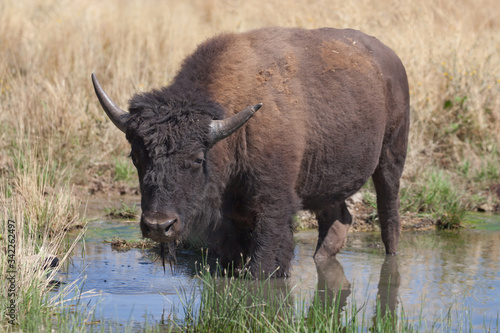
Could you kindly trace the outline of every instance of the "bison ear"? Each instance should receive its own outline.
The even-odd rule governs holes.
[[[209,134],[211,143],[214,144],[219,141],[229,136],[245,124],[255,113],[258,110],[262,107],[262,103],[260,103],[252,106],[249,106],[243,110],[236,114],[228,118],[221,120],[213,120],[210,125],[210,132]]]
[[[130,115],[129,113],[124,111],[117,106],[106,93],[100,85],[94,73],[92,73],[91,76],[95,92],[100,103],[102,107],[110,119],[118,129],[125,133],[126,131],[126,123]]]

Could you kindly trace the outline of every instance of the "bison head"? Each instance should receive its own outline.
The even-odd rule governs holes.
[[[209,151],[217,142],[231,135],[248,121],[261,106],[261,104],[251,106],[228,118],[221,120],[214,120],[218,115],[222,117],[224,111],[220,105],[208,99],[177,99],[161,90],[135,96],[130,103],[130,113],[119,108],[102,89],[94,74],[91,74],[94,88],[101,105],[108,116],[118,129],[125,133],[132,147],[130,156],[138,172],[141,191],[141,203],[142,213],[140,223],[143,236],[162,243],[170,243],[190,237],[196,223],[208,223],[199,221],[203,216],[207,217],[206,210],[213,210],[208,199],[213,193],[214,180],[210,178],[211,168]]]

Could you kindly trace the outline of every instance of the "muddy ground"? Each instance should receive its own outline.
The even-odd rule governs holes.
[[[380,229],[376,212],[376,210],[364,201],[362,192],[359,192],[346,200],[349,211],[353,218],[353,222],[348,232],[376,231]],[[423,217],[410,213],[406,213],[401,216],[402,230],[426,230],[435,228],[435,222],[427,217]],[[307,211],[299,211],[298,216],[300,225],[306,228],[317,228],[317,222],[314,215]]]
[[[134,181],[116,181],[112,164],[100,164],[88,169],[84,177],[87,181],[76,186],[76,191],[79,197],[83,199],[82,212],[85,211],[85,216],[90,219],[103,217],[107,209],[114,208],[119,208],[123,203],[128,206],[137,205],[137,211],[140,212],[140,195],[138,186],[136,186]],[[363,199],[363,189],[361,191],[346,200],[350,212],[353,217],[353,223],[349,232],[373,231],[380,230],[376,210]],[[415,213],[405,212],[401,212],[401,222],[403,230],[426,230],[435,228],[436,222],[429,217],[421,216]],[[483,212],[500,212],[500,184],[494,184],[489,189],[491,200],[474,209]],[[314,215],[307,211],[301,211],[298,215],[298,229],[317,228],[317,223]],[[138,217],[134,218],[129,219],[133,221],[138,221]]]
[[[82,200],[82,206],[81,211],[87,218],[91,219],[102,218],[110,208],[118,208],[124,204],[130,207],[136,204],[138,215],[140,211],[140,197],[139,188],[123,181],[114,181],[112,173],[109,169],[103,168],[103,170],[89,170],[87,183],[76,186],[76,191],[78,195]],[[350,212],[353,217],[353,223],[349,232],[376,231],[380,229],[378,222],[376,211],[363,198],[362,192],[359,192],[346,201]],[[418,216],[412,213],[407,213],[401,215],[402,230],[426,230],[435,228],[435,222],[427,217]],[[317,228],[317,222],[314,215],[307,211],[300,211],[297,216],[298,229]],[[132,221],[138,221],[138,218],[127,218]]]

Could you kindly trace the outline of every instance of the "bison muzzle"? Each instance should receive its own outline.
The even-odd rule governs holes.
[[[169,86],[133,96],[127,112],[119,108],[104,91],[93,73],[92,78],[97,98],[110,119],[126,136],[131,145],[131,158],[139,175],[142,213],[140,224],[143,236],[170,245],[185,242],[205,247],[218,256],[223,267],[247,268],[254,277],[273,275],[279,277],[288,276],[294,249],[293,232],[293,216],[300,208],[313,211],[318,219],[319,235],[315,258],[334,257],[344,244],[352,219],[345,203],[346,199],[360,189],[371,175],[375,186],[382,238],[387,254],[395,254],[400,232],[398,191],[406,155],[409,126],[409,91],[405,68],[393,51],[376,39],[354,30],[277,28],[265,28],[238,34],[222,34],[203,43],[187,58]]]

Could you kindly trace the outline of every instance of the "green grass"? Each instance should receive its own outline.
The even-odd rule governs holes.
[[[122,219],[134,219],[138,217],[138,210],[137,205],[134,204],[130,206],[125,203],[126,202],[120,201],[120,206],[118,207],[114,207],[106,208],[105,211],[106,216],[113,218]]]
[[[289,285],[285,281],[271,278],[261,281],[228,277],[222,277],[218,274],[211,274],[208,268],[203,268],[199,274],[200,284],[196,290],[188,291],[184,290],[178,291],[182,301],[181,310],[183,318],[170,317],[170,321],[157,326],[156,330],[192,332],[367,332],[441,332],[458,331],[473,332],[471,316],[473,309],[469,308],[462,310],[459,304],[454,305],[442,314],[437,314],[432,318],[424,318],[422,314],[406,314],[401,304],[393,313],[388,308],[383,309],[378,297],[373,310],[367,310],[370,306],[367,301],[357,304],[352,295],[347,297],[337,290],[317,290],[308,297],[298,296],[293,293],[294,287]],[[498,318],[492,318],[483,325],[483,332],[498,332],[500,327]],[[426,307],[423,299],[421,309]],[[356,294],[351,289],[351,295]],[[154,325],[151,331],[156,331]]]
[[[498,161],[488,160],[481,166],[480,170],[476,173],[474,178],[478,181],[487,182],[498,182],[500,179],[500,169],[499,171],[500,165],[496,162]]]
[[[409,211],[432,216],[437,222],[437,226],[442,229],[455,229],[460,227],[467,211],[465,193],[456,187],[450,175],[444,171],[439,169],[432,169],[422,174],[419,181],[407,187],[403,187],[400,192],[401,212],[405,212]]]
[[[116,158],[115,161],[115,172],[114,181],[124,181],[128,183],[133,183],[137,181],[137,173],[136,169],[133,165],[129,159],[121,158]]]
[[[422,172],[418,179],[400,188],[400,213],[404,214],[407,212],[416,213],[433,219],[439,229],[457,229],[461,227],[469,208],[478,204],[484,198],[465,193],[455,182],[452,174],[442,169],[436,168],[431,168],[430,170]],[[364,200],[367,205],[373,209],[372,219],[376,219],[376,212],[377,206],[375,190],[371,179],[364,187]],[[468,164],[466,161],[461,167],[463,173],[468,171]]]
[[[292,294],[293,289],[288,286],[283,280],[270,278],[263,281],[230,277],[220,277],[220,274],[211,274],[207,268],[200,272],[200,289],[191,293],[182,292],[184,318],[180,320],[175,318],[172,322],[173,329],[190,332],[297,332],[314,330],[320,332],[340,332],[358,325],[350,320],[347,315],[342,315],[340,299],[322,299],[317,292],[310,306],[304,301],[296,301]],[[194,297],[196,292],[200,292],[199,303],[195,302],[196,298]],[[359,310],[354,307],[345,313],[357,312]]]
[[[468,213],[466,217],[466,222],[468,227],[480,230],[496,231],[500,231],[500,215],[491,215],[483,213]]]

